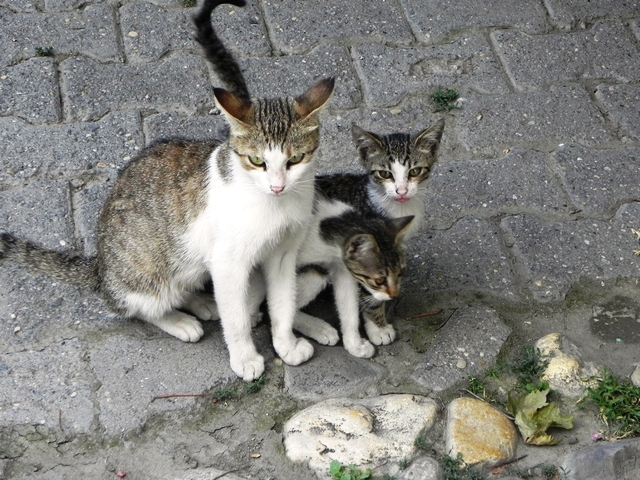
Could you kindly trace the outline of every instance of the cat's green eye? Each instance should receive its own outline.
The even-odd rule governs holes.
[[[389,171],[383,170],[380,170],[376,171],[376,173],[380,178],[385,179],[391,179],[392,177],[392,173]]]
[[[386,277],[378,277],[374,279],[374,281],[377,286],[381,286],[385,284],[386,282]]]
[[[256,166],[263,166],[264,164],[264,160],[257,156],[248,155],[247,157],[252,164]]]
[[[417,167],[410,169],[408,173],[409,173],[409,177],[416,177],[422,174],[424,170],[424,168],[420,167]]]
[[[304,159],[305,155],[305,153],[299,153],[289,158],[287,163],[290,165],[298,164],[299,163]]]

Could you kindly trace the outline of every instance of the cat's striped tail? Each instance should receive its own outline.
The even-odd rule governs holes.
[[[57,279],[86,289],[97,290],[99,285],[96,264],[94,259],[62,252],[44,249],[31,242],[19,239],[8,233],[0,233],[0,261],[5,259],[12,260],[47,274]]]
[[[203,4],[199,12],[193,17],[193,21],[196,27],[196,41],[203,47],[206,57],[212,65],[216,73],[226,88],[227,88],[239,98],[248,102],[250,101],[250,95],[239,65],[234,57],[226,48],[216,34],[212,26],[211,15],[214,9],[219,5],[226,3],[240,7],[244,7],[246,4],[245,0],[204,0]]]

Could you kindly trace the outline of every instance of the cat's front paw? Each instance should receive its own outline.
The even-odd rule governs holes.
[[[205,321],[214,320],[219,320],[220,317],[217,306],[212,294],[202,293],[198,292],[191,295],[184,303],[184,309],[185,309],[193,314],[198,318]]]
[[[385,327],[380,328],[372,322],[365,322],[365,328],[366,332],[369,339],[374,345],[386,345],[392,343],[396,337],[396,333],[394,327],[388,323]]]
[[[295,342],[290,345],[282,346],[279,348],[274,344],[276,351],[282,360],[289,365],[298,365],[308,360],[312,357],[314,350],[310,342],[303,338],[295,338]]]
[[[247,358],[231,358],[230,361],[231,368],[235,374],[242,378],[244,381],[249,382],[256,380],[264,373],[264,358],[260,355],[256,353],[256,354]]]
[[[375,353],[375,347],[368,341],[362,338],[358,338],[348,341],[344,341],[345,348],[347,352],[354,356],[361,358],[368,358],[372,357]]]
[[[327,324],[326,326],[322,326],[321,330],[317,331],[314,336],[311,337],[319,343],[323,345],[332,346],[336,345],[340,339],[338,331],[330,325]]]

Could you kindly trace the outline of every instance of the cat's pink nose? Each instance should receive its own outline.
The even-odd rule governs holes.
[[[407,194],[408,192],[408,191],[407,187],[403,186],[402,186],[398,188],[397,187],[396,191],[399,195],[403,196]]]
[[[271,191],[276,194],[280,194],[284,189],[286,187],[282,186],[270,186]]]

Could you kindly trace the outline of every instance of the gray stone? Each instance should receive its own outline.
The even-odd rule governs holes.
[[[0,7],[6,7],[12,11],[17,12],[36,12],[36,2],[29,0],[2,0],[0,3]]]
[[[329,398],[340,397],[347,397],[364,391],[370,386],[379,382],[387,373],[385,368],[369,360],[354,357],[347,353],[343,347],[327,347],[314,344],[314,354],[311,360],[298,366],[285,365],[285,387],[292,396],[299,399],[318,401]]]
[[[640,20],[636,20],[636,21],[631,22],[631,27],[637,39],[640,41]]]
[[[530,35],[514,30],[503,30],[491,32],[491,37],[510,78],[518,90],[535,90],[549,84],[567,80],[608,78],[620,82],[637,82],[640,78],[640,51],[635,47],[632,35],[620,20],[604,20],[598,22],[589,30],[585,32],[555,34],[551,35]]]
[[[84,255],[91,257],[95,256],[97,252],[96,241],[95,235],[101,210],[104,204],[113,184],[108,178],[96,176],[89,184],[85,184],[79,189],[73,193],[72,200],[74,215],[75,236],[80,243],[79,250],[82,250]]]
[[[431,292],[437,291],[466,289],[474,292],[481,291],[512,300],[518,298],[514,273],[501,241],[499,229],[487,221],[465,217],[446,230],[424,230],[411,240],[407,254],[409,275],[403,280],[402,289],[403,295],[424,295],[425,289]]]
[[[82,0],[44,0],[45,10],[61,11],[65,11],[77,9],[81,7],[85,2]]]
[[[503,345],[511,333],[511,328],[504,324],[494,310],[481,306],[471,306],[455,312],[442,329],[438,333],[424,359],[414,371],[411,378],[421,384],[435,391],[441,391],[452,387],[469,376],[478,377],[493,364]],[[465,368],[460,368],[456,365],[459,360],[463,360],[467,363]]]
[[[60,433],[87,433],[92,432],[95,413],[92,389],[95,380],[88,369],[84,355],[85,347],[75,338],[37,351],[31,350],[0,354],[0,363],[3,367],[0,371],[0,403],[4,408],[0,412],[0,422],[4,427],[18,425],[39,425]]]
[[[54,61],[50,59],[38,59],[34,58],[13,67],[0,68],[0,115],[5,116],[14,115],[34,123],[49,123],[61,120],[60,99]]]
[[[359,81],[347,48],[336,45],[321,45],[305,55],[296,55],[277,57],[247,58],[240,62],[251,94],[255,97],[298,96],[302,94],[317,80],[332,76],[336,78],[335,91],[329,103],[339,108],[354,108],[360,103],[362,98],[359,88]]]
[[[318,43],[337,39],[353,41],[373,41],[406,45],[414,41],[408,30],[401,9],[394,3],[377,0],[356,0],[349,2],[338,0],[308,0],[302,4],[293,0],[269,0],[263,3],[267,23],[276,48],[285,53],[301,53],[307,51]]]
[[[507,218],[502,221],[502,226],[511,237],[514,253],[524,265],[527,271],[528,286],[537,300],[545,301],[562,299],[573,283],[583,277],[596,280],[630,277],[637,277],[640,265],[640,259],[632,252],[638,248],[637,239],[630,230],[638,227],[638,217],[640,213],[640,204],[624,204],[612,220],[599,220],[589,219],[567,222],[545,223],[530,215],[521,215]]]
[[[452,2],[447,0],[401,0],[402,5],[414,33],[421,42],[436,43],[442,42],[462,31],[482,28],[487,29],[491,27],[512,26],[530,33],[543,33],[549,29],[546,20],[546,12],[540,3],[523,0],[511,1],[507,9],[501,0],[491,0],[480,2],[473,0],[465,0]]]
[[[191,140],[218,140],[225,139],[228,135],[227,123],[225,119],[222,115],[215,115],[192,117],[181,116],[174,113],[163,113],[144,118],[144,131],[147,144],[149,144],[156,140],[179,137]]]
[[[120,8],[120,15],[123,41],[127,58],[134,62],[155,61],[172,51],[186,49],[200,53],[200,47],[194,39],[194,31],[192,16],[196,13],[196,9],[166,8],[146,2],[128,3]],[[228,5],[223,5],[216,9],[212,20],[216,30],[226,47],[235,52],[244,55],[267,55],[270,49],[263,25],[257,20],[258,14],[254,6],[241,9]]]
[[[61,13],[12,13],[0,8],[0,44],[4,45],[0,52],[0,65],[7,65],[36,56],[35,48],[53,47],[54,54],[59,55],[76,54],[80,53],[103,62],[122,62],[122,57],[117,44],[113,8],[105,4],[89,5],[85,10]]]
[[[545,156],[537,152],[520,148],[515,148],[502,158],[491,160],[454,161],[436,164],[428,181],[425,198],[426,208],[425,222],[430,228],[445,229],[464,216],[489,218],[506,213],[528,212],[542,214],[569,213],[568,201],[553,174],[546,166]]]
[[[177,54],[162,61],[146,64],[121,65],[115,64],[102,64],[86,58],[76,57],[65,60],[60,65],[65,115],[74,120],[95,120],[113,110],[139,109],[161,111],[174,111],[193,114],[200,109],[209,110],[214,106],[208,76],[208,72],[203,59],[192,55]]]
[[[37,180],[22,188],[0,191],[0,204],[4,206],[0,211],[0,231],[7,231],[19,237],[23,237],[36,242],[48,248],[61,249],[67,249],[73,246],[74,241],[71,214],[69,202],[70,192],[66,181],[48,182]]]
[[[640,387],[640,365],[638,365],[634,370],[630,378],[632,382],[636,387]]]
[[[614,442],[601,442],[595,445],[583,448],[566,456],[562,465],[568,473],[567,480],[592,480],[615,479],[631,479],[640,478],[640,464],[638,460],[640,456],[640,439],[635,438]]]
[[[502,96],[469,94],[458,117],[459,138],[469,151],[478,153],[499,151],[518,145],[548,145],[549,149],[561,142],[578,142],[587,146],[597,145],[612,139],[612,134],[607,130],[601,113],[591,101],[583,87],[573,84],[551,86],[547,92],[522,93]]]
[[[352,54],[363,84],[366,101],[371,105],[391,106],[396,104],[406,95],[426,92],[442,86],[449,88],[458,88],[462,86],[469,86],[481,92],[492,93],[505,93],[509,91],[508,84],[502,73],[502,69],[486,39],[480,35],[472,35],[459,38],[456,42],[446,45],[406,48],[392,48],[377,44],[367,44],[353,47]]]
[[[36,176],[42,176],[46,178],[67,179],[96,172],[105,173],[114,179],[116,169],[127,163],[143,145],[138,113],[132,112],[125,112],[106,116],[99,121],[91,123],[73,123],[45,126],[31,126],[20,120],[9,118],[0,118],[0,156],[2,163],[0,170],[0,185],[6,186],[11,185],[21,186],[24,181]]]
[[[627,138],[636,141],[640,140],[640,87],[636,86],[618,85],[603,85],[598,86],[596,90],[596,98],[603,103],[608,114],[610,120],[617,123],[619,127],[619,134],[624,141],[626,136]]]
[[[627,17],[636,17],[640,9],[640,2],[637,0],[627,0],[623,1],[615,0],[592,0],[587,2],[580,0],[544,0],[544,3],[549,13],[551,20],[562,29],[569,29],[579,26],[583,28],[593,19],[606,16]]]
[[[420,457],[412,462],[408,468],[400,473],[397,477],[398,480],[441,480],[443,477],[443,473],[439,464],[435,459],[428,457]]]
[[[615,213],[614,209],[623,201],[640,200],[640,149],[626,149],[588,150],[578,145],[562,145],[553,155],[559,167],[558,170],[565,188],[574,204],[581,210],[590,214],[601,214],[610,215]]]

